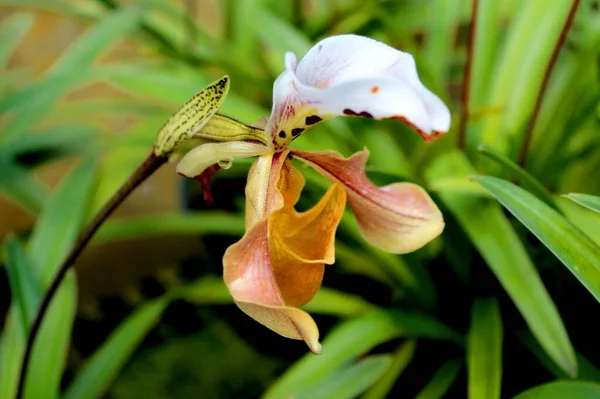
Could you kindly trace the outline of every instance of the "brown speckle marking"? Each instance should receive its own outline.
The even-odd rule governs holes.
[[[279,137],[282,138],[286,138],[286,136],[287,136],[285,131],[283,130],[281,130],[278,134]]]
[[[373,118],[372,114],[366,111],[357,112],[350,109],[344,109],[343,112],[346,115],[353,116],[357,116],[369,118]]]
[[[418,128],[414,124],[410,122],[403,116],[395,116],[391,118],[402,122],[412,129],[416,131],[424,140],[424,141],[429,143],[430,142],[446,133],[447,132],[438,131],[434,131],[430,134],[428,134],[422,130]]]
[[[371,91],[372,94],[376,94],[379,90],[379,86],[373,86],[370,91]]]
[[[293,129],[292,130],[292,136],[296,136],[302,133],[305,129],[303,128],[295,128]]]
[[[322,118],[316,115],[312,115],[305,118],[305,124],[308,126],[315,124],[323,120],[322,119]]]

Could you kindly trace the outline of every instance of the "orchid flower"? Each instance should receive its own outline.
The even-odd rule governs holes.
[[[369,153],[366,149],[347,158],[333,151],[309,151],[290,148],[290,143],[311,126],[333,117],[347,115],[381,119],[396,119],[408,125],[428,141],[449,130],[451,114],[442,101],[420,82],[413,57],[372,39],[354,35],[339,35],[319,41],[298,63],[294,53],[285,54],[285,70],[274,82],[272,114],[261,125],[249,126],[217,113],[195,134],[205,142],[187,153],[176,168],[179,174],[206,182],[215,171],[215,164],[243,157],[258,157],[250,170],[246,187],[246,231],[241,240],[228,248],[223,258],[224,280],[237,306],[256,321],[285,337],[304,340],[313,353],[321,352],[318,328],[310,315],[299,308],[310,301],[320,287],[326,265],[334,264],[334,243],[335,233],[347,203],[352,209],[364,238],[373,245],[388,252],[402,254],[417,250],[440,234],[444,227],[443,216],[425,190],[413,183],[397,183],[379,188],[366,177],[365,168]],[[297,212],[294,208],[305,183],[303,176],[292,164],[292,159],[297,159],[313,167],[329,180],[332,184],[322,199],[309,211]]]

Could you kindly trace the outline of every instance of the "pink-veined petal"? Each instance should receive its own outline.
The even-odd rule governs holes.
[[[313,319],[306,312],[286,305],[275,277],[268,242],[268,220],[263,220],[249,230],[239,242],[228,248],[223,258],[224,270],[224,280],[235,302],[242,311],[266,327],[283,336],[294,339],[304,340],[313,352],[320,353],[321,348],[318,329]]]
[[[333,264],[335,232],[344,210],[346,194],[341,184],[332,185],[323,198],[310,210],[299,213],[293,209],[304,183],[304,178],[291,164],[285,153],[261,156],[253,167],[251,184],[255,186],[251,191],[260,188],[267,194],[261,195],[254,194],[253,203],[248,207],[253,211],[252,222],[247,224],[249,228],[241,240],[227,249],[223,259],[225,282],[235,302],[245,313],[272,330],[286,337],[305,340],[313,352],[319,352],[318,331],[312,318],[305,312],[294,307],[302,306],[312,299],[321,285],[325,264]],[[265,209],[261,218],[261,209]]]
[[[401,120],[414,129],[426,139],[430,139],[448,131],[450,124],[450,112],[441,99],[424,86],[418,76],[414,59],[410,54],[399,51],[385,44],[369,38],[355,35],[340,35],[327,38],[317,43],[298,63],[293,53],[286,53],[286,71],[277,78],[274,87],[272,114],[266,129],[271,136],[276,148],[282,148],[307,127],[322,120],[340,115],[352,115],[386,119],[390,118]]]
[[[293,150],[291,154],[313,166],[332,182],[341,182],[346,188],[348,205],[352,208],[363,236],[373,245],[383,250],[394,253],[407,253],[417,250],[439,235],[443,231],[444,225],[442,214],[425,190],[413,183],[397,183],[382,187],[377,187],[365,175],[365,165],[369,154],[366,149],[346,159],[334,151],[322,151],[318,152]]]

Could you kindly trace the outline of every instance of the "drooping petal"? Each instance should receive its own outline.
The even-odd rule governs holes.
[[[293,209],[304,183],[304,178],[293,166],[285,153],[261,156],[253,167],[248,185],[252,185],[248,206],[253,213],[248,231],[240,241],[228,248],[223,259],[224,269],[224,279],[236,303],[246,313],[270,329],[286,337],[304,340],[314,352],[319,352],[318,331],[314,322],[306,312],[295,308],[305,304],[312,299],[321,284],[325,264],[333,264],[335,231],[343,213],[346,194],[341,184],[334,184],[315,206],[306,212],[298,213]],[[259,189],[267,193],[262,195],[256,193]]]
[[[268,241],[268,220],[263,220],[244,235],[242,240],[228,248],[223,258],[224,272],[224,280],[235,302],[241,310],[254,319],[268,328],[288,338],[304,340],[312,351],[316,353],[320,353],[319,333],[314,320],[305,312],[301,310],[287,307],[284,302],[275,278],[271,262]]]
[[[417,250],[439,235],[443,231],[444,225],[442,214],[425,190],[413,183],[397,183],[382,187],[377,187],[365,175],[365,165],[369,155],[368,151],[364,150],[348,158],[344,158],[339,154],[333,151],[316,152],[293,150],[292,155],[301,159],[314,167],[332,182],[340,182],[344,185],[348,196],[348,202],[353,210],[362,233],[367,240],[376,247],[392,253],[407,253]]]
[[[344,211],[346,200],[346,194],[341,184],[334,184],[314,207],[304,213],[298,213],[292,208],[284,207],[269,217],[269,245],[272,265],[281,294],[286,304],[293,306],[302,306],[311,300],[320,286],[324,270],[324,264],[334,264],[334,251],[335,233]]]
[[[271,136],[276,149],[286,145],[307,127],[322,120],[341,115],[365,116],[380,119],[398,119],[410,126],[426,139],[430,139],[448,131],[450,124],[450,112],[441,100],[422,84],[418,76],[414,59],[410,54],[402,52],[375,40],[357,35],[340,35],[327,38],[318,43],[298,63],[293,53],[286,53],[286,71],[279,76],[274,85],[273,105],[272,114],[266,129]]]
[[[231,142],[213,143],[208,143],[202,144],[193,149],[185,155],[177,165],[177,173],[192,178],[201,174],[204,170],[220,161],[231,161],[237,158],[251,157],[268,153],[270,150],[265,145],[253,142],[237,141],[229,141]]]

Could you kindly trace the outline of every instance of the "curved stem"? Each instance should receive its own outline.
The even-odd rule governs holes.
[[[580,2],[580,0],[574,0],[571,7],[562,29],[558,40],[556,44],[545,72],[541,87],[537,97],[533,112],[529,122],[519,156],[518,166],[524,167],[531,142],[537,119],[541,106],[543,98],[549,82],[550,76],[558,58],[560,51],[564,44],[568,32],[572,23]]]
[[[20,372],[16,398],[21,399],[24,393],[24,388],[28,365],[30,360],[34,343],[44,317],[52,299],[56,293],[67,272],[92,238],[94,234],[103,223],[124,200],[145,180],[167,161],[168,157],[159,157],[152,152],[133,173],[129,178],[99,211],[80,234],[78,239],[57,272],[45,293],[32,324],[27,338],[24,355]]]

